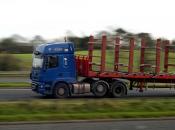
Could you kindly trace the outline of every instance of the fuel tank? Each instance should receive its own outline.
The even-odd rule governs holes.
[[[90,93],[91,92],[91,88],[90,84],[86,83],[75,83],[77,84],[73,84],[73,93],[75,94],[79,94]]]

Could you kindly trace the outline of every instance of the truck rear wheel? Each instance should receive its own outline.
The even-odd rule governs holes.
[[[92,86],[92,90],[93,94],[97,97],[103,97],[108,93],[108,89],[109,87],[108,83],[102,80],[98,81],[96,81]]]
[[[113,97],[121,97],[125,95],[126,95],[127,91],[127,88],[125,84],[121,82],[116,81],[116,82],[113,83],[111,87],[112,92],[111,90]]]
[[[68,86],[64,83],[58,83],[55,87],[53,93],[54,97],[57,98],[67,98],[69,95],[69,91]]]

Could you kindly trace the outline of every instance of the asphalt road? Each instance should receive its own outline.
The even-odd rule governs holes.
[[[175,120],[152,120],[147,121],[116,121],[98,122],[86,122],[68,123],[63,123],[39,124],[25,124],[7,125],[0,125],[0,130],[174,130],[175,128]]]
[[[0,89],[0,100],[18,100],[35,99],[44,99],[46,98],[38,94],[34,93],[29,89]],[[157,97],[175,97],[175,90],[173,87],[172,89],[168,88],[161,88],[151,89],[151,88],[148,90],[144,90],[144,92],[142,93],[138,92],[138,90],[134,89],[136,90],[129,91],[127,96],[123,98],[127,98],[148,97],[152,97],[150,98]],[[0,82],[30,82],[30,79],[27,77],[0,77]],[[91,95],[78,95],[71,97],[73,98],[95,98]]]
[[[43,96],[35,93],[30,90],[32,89],[0,89],[0,100],[22,100],[39,99],[44,99],[46,100],[50,98],[48,98]],[[122,98],[129,98],[127,99],[134,98],[165,98],[174,97],[175,99],[175,89],[163,88],[159,89],[150,89],[141,93],[136,90],[129,91],[127,96]],[[92,98],[93,100],[94,96],[90,94],[88,95],[74,95],[71,99],[88,98]]]

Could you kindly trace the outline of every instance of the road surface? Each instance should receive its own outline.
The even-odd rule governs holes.
[[[4,125],[0,125],[0,130],[174,130],[175,128],[175,120],[152,120],[148,121],[116,121],[98,122],[86,122],[68,123],[62,123],[38,124],[28,124]]]
[[[49,99],[47,98],[42,96],[31,91],[31,89],[0,89],[0,100],[20,100],[37,99]],[[136,90],[129,91],[127,96],[122,98],[129,98],[127,99],[134,98],[157,98],[161,97],[163,98],[167,97],[165,98],[174,97],[175,99],[175,90],[173,89],[166,88],[163,88],[159,89],[150,89],[141,93]],[[70,98],[74,99],[79,98],[77,99],[82,98],[94,98],[94,96],[89,94],[90,95],[81,96],[83,95],[75,95],[72,97]]]

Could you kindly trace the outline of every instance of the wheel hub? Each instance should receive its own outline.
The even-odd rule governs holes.
[[[98,93],[99,92],[103,92],[104,90],[104,89],[103,85],[99,85],[97,88]]]
[[[64,95],[65,92],[64,88],[60,88],[58,91],[59,96],[60,95]]]
[[[121,88],[117,88],[116,87],[115,92],[119,94],[120,92],[121,94]]]

